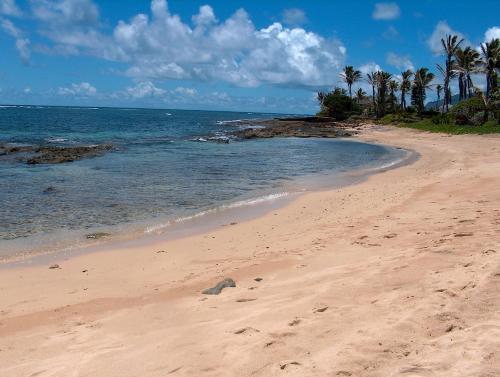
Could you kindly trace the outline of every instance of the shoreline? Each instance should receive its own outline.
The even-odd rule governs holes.
[[[85,254],[60,262],[60,269],[39,266],[4,269],[0,275],[0,291],[3,297],[0,312],[0,375],[34,375],[44,376],[91,375],[96,377],[123,376],[268,376],[273,375],[310,376],[437,376],[458,377],[496,374],[500,367],[499,337],[500,241],[500,149],[498,136],[455,136],[428,134],[405,129],[365,127],[358,139],[415,150],[421,156],[415,163],[372,175],[359,184],[303,194],[287,205],[255,219],[200,234],[151,245],[113,249],[98,253]],[[225,277],[235,279],[237,288],[227,288],[218,296],[204,296],[200,292]]]
[[[406,155],[385,165],[358,169],[340,174],[316,173],[295,178],[292,186],[301,186],[300,190],[284,186],[278,191],[222,204],[213,208],[199,211],[185,217],[167,218],[157,218],[153,224],[150,220],[127,224],[117,224],[109,228],[89,228],[84,233],[109,234],[100,241],[85,243],[81,241],[74,244],[65,246],[52,250],[53,246],[45,244],[42,251],[17,251],[10,255],[6,254],[0,258],[0,270],[5,269],[54,263],[88,253],[98,253],[108,249],[133,247],[139,245],[146,247],[154,244],[205,233],[233,224],[256,219],[274,210],[282,208],[298,197],[304,194],[338,189],[346,186],[355,185],[367,179],[372,175],[413,163],[419,158],[417,153],[412,150],[405,150]],[[351,142],[365,142],[354,137],[336,139]],[[394,145],[386,145],[379,143],[368,143],[384,147],[402,149]],[[74,231],[75,235],[80,234],[80,239],[85,234],[80,231]],[[42,241],[44,235],[34,235]],[[68,230],[64,230],[58,233],[67,234]],[[313,185],[309,180],[317,180]],[[320,178],[325,182],[319,183]],[[20,242],[25,241],[21,237]]]

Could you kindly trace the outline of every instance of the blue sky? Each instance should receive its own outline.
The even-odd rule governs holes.
[[[340,85],[338,73],[345,64],[353,65],[364,72],[380,68],[396,74],[407,68],[429,67],[433,71],[442,58],[438,51],[440,38],[450,32],[461,34],[469,44],[476,47],[487,38],[500,37],[500,2],[485,0],[468,1],[430,0],[388,2],[364,1],[253,1],[121,0],[0,0],[0,45],[2,58],[0,68],[0,103],[19,104],[32,104],[148,107],[308,113],[318,111],[314,96],[315,91]],[[483,79],[479,74],[475,79],[478,86],[483,85]]]

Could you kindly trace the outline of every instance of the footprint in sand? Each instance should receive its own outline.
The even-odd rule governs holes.
[[[280,364],[280,369],[283,370],[288,367],[292,365],[298,366],[302,366],[301,365],[299,362],[295,361],[288,361]]]
[[[240,329],[234,332],[234,334],[238,335],[246,333],[248,334],[253,333],[258,333],[261,331],[252,327],[246,327],[241,329]]]

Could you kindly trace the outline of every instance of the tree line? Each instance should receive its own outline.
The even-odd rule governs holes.
[[[352,91],[355,84],[364,80],[371,86],[371,97],[370,112],[379,118],[390,112],[409,110],[406,100],[409,94],[412,107],[419,114],[423,114],[425,110],[425,103],[429,89],[434,89],[436,93],[440,112],[445,113],[449,111],[452,100],[451,85],[454,80],[458,80],[459,100],[464,100],[478,95],[487,109],[494,100],[498,101],[498,84],[500,65],[500,39],[496,38],[481,44],[479,51],[469,46],[463,47],[464,39],[454,35],[447,35],[441,42],[445,60],[443,65],[437,64],[437,70],[442,78],[438,83],[435,74],[425,67],[420,68],[414,71],[408,70],[401,72],[400,77],[396,78],[393,74],[382,70],[368,73],[364,78],[361,71],[357,70],[352,66],[346,66],[340,74],[340,78],[346,84],[348,92],[337,89],[329,93],[318,92],[317,98],[323,111],[327,109],[327,105],[333,101],[328,96],[347,94],[354,103],[359,105],[367,99],[367,95],[360,86],[355,93],[354,99]],[[474,85],[473,77],[475,73],[485,74],[486,88],[484,92]]]

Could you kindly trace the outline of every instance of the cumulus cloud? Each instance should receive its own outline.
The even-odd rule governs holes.
[[[374,72],[381,71],[382,69],[377,63],[373,62],[369,62],[367,63],[362,65],[357,69],[360,70],[366,77],[366,74]]]
[[[433,32],[427,42],[430,49],[434,55],[439,55],[443,53],[443,48],[442,44],[441,39],[445,39],[447,35],[458,35],[458,39],[465,38],[463,34],[451,28],[446,21],[441,21],[437,23],[437,24]],[[466,39],[463,44],[465,45],[469,44]]]
[[[303,10],[298,8],[288,8],[290,9],[285,9],[283,12],[283,22],[286,24],[295,26],[300,25],[302,25],[308,22],[307,16]]]
[[[495,26],[490,28],[485,32],[484,40],[485,42],[489,42],[494,39],[500,38],[500,27]]]
[[[397,68],[400,70],[406,70],[408,69],[414,71],[414,66],[409,56],[407,55],[399,55],[393,52],[389,52],[386,57],[386,61],[388,64]]]
[[[96,95],[97,89],[88,82],[83,82],[78,84],[74,83],[67,87],[59,87],[58,94],[62,96],[81,96],[85,97],[92,96]]]
[[[373,19],[378,20],[391,20],[396,19],[400,17],[400,9],[397,3],[392,2],[390,3],[376,3],[374,10],[372,14]]]
[[[186,23],[177,15],[171,13],[165,0],[152,0],[149,14],[140,13],[127,20],[120,20],[110,36],[101,31],[98,8],[89,0],[31,0],[34,14],[41,24],[42,33],[52,44],[45,49],[54,53],[89,54],[110,60],[126,62],[129,66],[123,73],[140,81],[150,81],[165,79],[220,80],[239,86],[254,87],[263,84],[286,86],[309,86],[328,85],[335,81],[338,70],[344,64],[346,49],[339,40],[326,38],[298,27],[286,27],[277,22],[265,28],[257,29],[245,10],[241,9],[225,20],[218,20],[211,7],[207,5],[200,7],[198,13],[191,17],[192,24]]]
[[[143,82],[138,82],[135,86],[126,88],[125,93],[128,96],[136,99],[150,97],[161,97],[166,94],[166,90],[157,87],[150,81],[145,81]]]
[[[0,0],[0,14],[2,14],[8,16],[13,16],[18,17],[22,15],[22,12],[15,2],[15,0]]]
[[[118,53],[114,47],[112,39],[108,36],[104,35],[100,32],[100,17],[99,10],[92,0],[30,0],[33,17],[41,24],[39,30],[41,34],[52,42],[52,46],[43,46],[39,49],[50,54],[73,55],[77,55],[83,53],[94,55],[104,58],[118,60]]]

